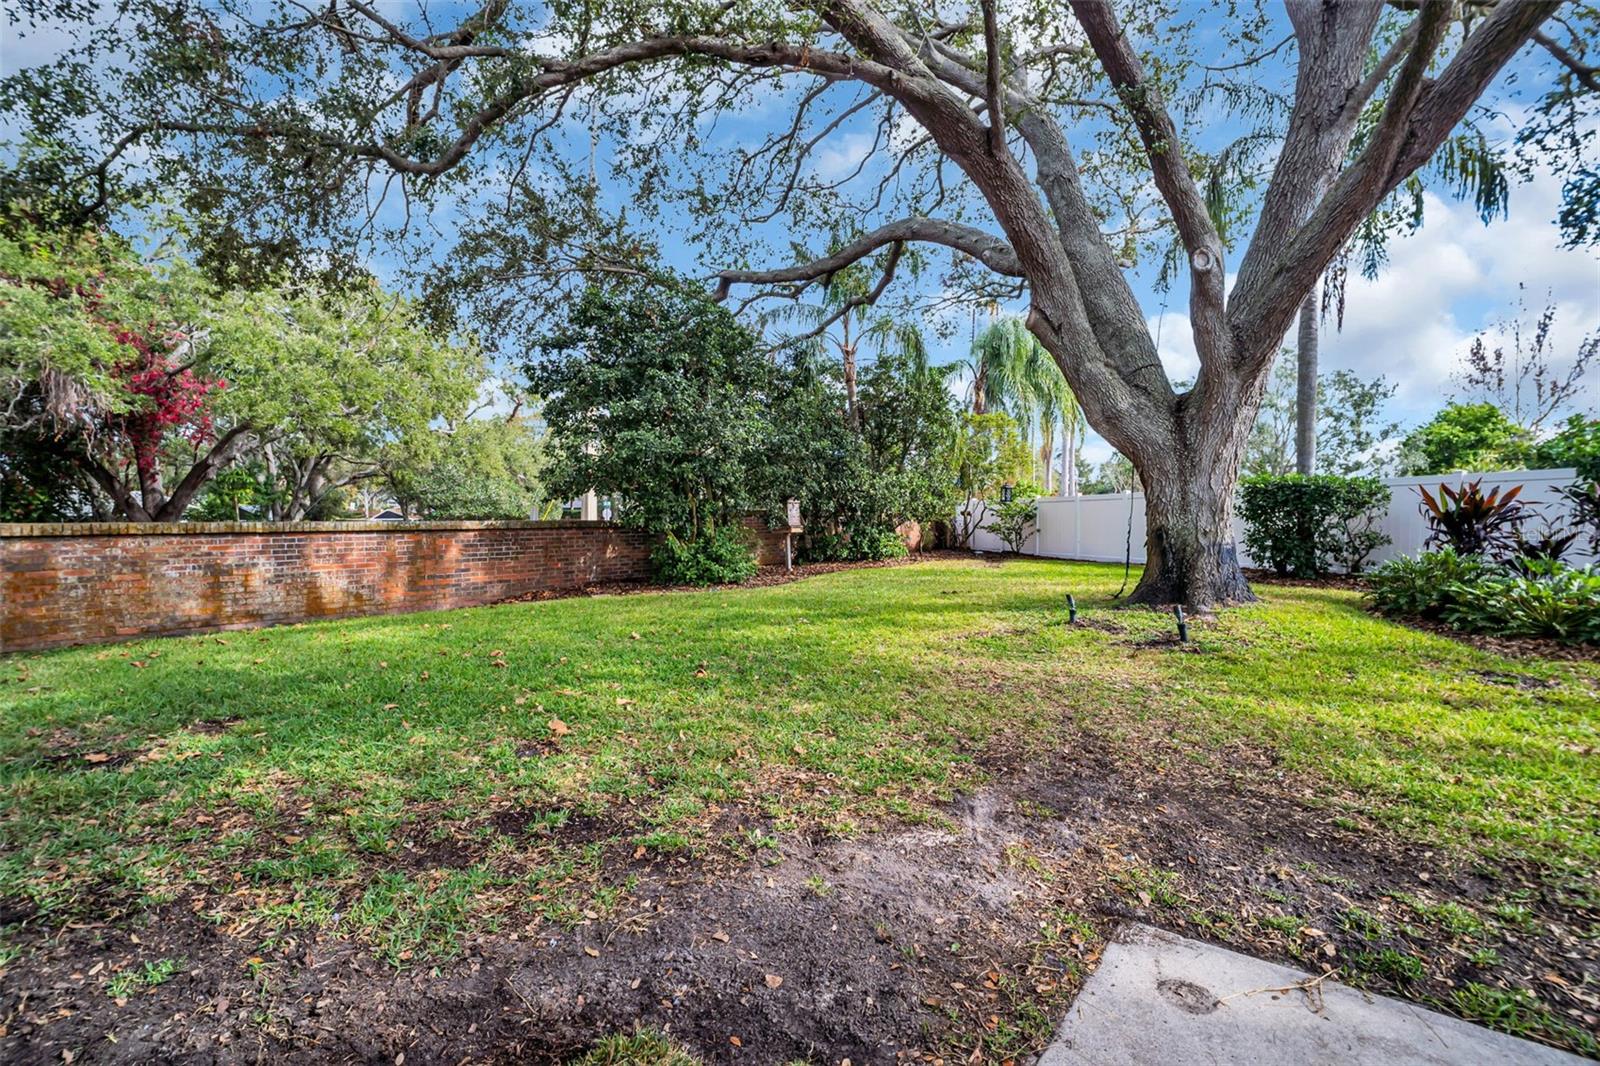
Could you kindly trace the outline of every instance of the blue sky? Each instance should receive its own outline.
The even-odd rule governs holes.
[[[1514,313],[1521,284],[1531,314],[1538,314],[1548,296],[1557,302],[1556,351],[1570,355],[1581,337],[1600,328],[1600,256],[1593,250],[1563,249],[1553,222],[1560,196],[1559,181],[1543,173],[1513,189],[1509,217],[1484,225],[1470,205],[1431,196],[1423,230],[1393,243],[1388,267],[1374,280],[1352,277],[1343,328],[1326,328],[1321,351],[1324,370],[1349,369],[1366,378],[1384,374],[1399,387],[1388,414],[1408,426],[1424,420],[1457,391],[1450,379],[1461,353],[1479,331]],[[1161,355],[1174,378],[1192,377],[1195,367],[1182,282],[1164,294],[1155,285],[1153,262],[1128,272],[1154,333],[1159,330]],[[819,175],[844,173],[856,165],[870,141],[870,124],[865,120],[843,124],[820,144],[809,166]],[[0,29],[0,69],[11,70],[53,60],[66,42],[49,29],[21,40],[9,26]],[[776,96],[718,126],[716,137],[751,142],[790,118]],[[666,224],[658,232],[671,265],[704,274],[708,263],[697,255],[693,235]],[[958,311],[949,337],[927,328],[936,363],[965,357],[970,330],[969,312]],[[1494,123],[1499,135],[1510,138],[1523,103],[1503,81],[1486,100],[1500,115]],[[1186,132],[1213,146],[1235,137],[1238,127],[1218,114],[1194,116]],[[788,232],[770,225],[757,231],[764,252],[753,265],[783,265]],[[390,250],[374,249],[372,266],[394,285],[401,281],[403,260]],[[430,221],[446,241],[466,204],[446,204]],[[587,157],[590,139],[580,121],[568,122],[566,142],[576,157]],[[1187,9],[1203,35],[1220,27],[1220,14],[1206,4]],[[899,283],[897,296],[937,296],[936,282],[925,280],[920,287]],[[1261,67],[1258,77],[1282,84],[1291,70],[1280,62]],[[1583,406],[1600,406],[1600,384],[1590,375]],[[1095,436],[1085,449],[1089,459],[1104,460],[1110,450]],[[602,140],[597,149],[602,176],[615,146]],[[393,1],[382,6],[392,18],[410,12],[408,5]],[[1071,134],[1079,151],[1093,141],[1075,128]],[[611,188],[612,205],[624,203],[627,190]],[[1288,32],[1284,24],[1265,35],[1270,42]]]

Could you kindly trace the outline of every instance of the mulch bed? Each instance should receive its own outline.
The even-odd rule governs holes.
[[[1600,661],[1600,646],[1564,642],[1551,638],[1498,636],[1463,632],[1440,622],[1414,617],[1398,617],[1382,615],[1385,619],[1423,631],[1446,637],[1490,653],[1512,658],[1554,659],[1578,662]]]
[[[1255,568],[1245,568],[1243,572],[1250,584],[1257,585],[1289,587],[1342,589],[1364,591],[1368,586],[1367,579],[1361,575],[1329,574],[1310,579],[1277,574],[1275,571]]]

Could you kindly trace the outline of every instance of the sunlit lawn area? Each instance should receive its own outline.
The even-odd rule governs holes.
[[[80,919],[102,920],[182,896],[213,921],[268,937],[317,929],[372,946],[393,964],[454,956],[462,939],[528,916],[562,923],[618,905],[629,885],[592,878],[604,839],[656,853],[758,857],[790,830],[861,835],[890,824],[941,818],[941,803],[991,777],[982,755],[994,746],[1044,753],[1060,743],[1064,716],[1115,736],[1170,735],[1175,751],[1202,761],[1239,748],[1272,753],[1334,821],[1359,814],[1410,838],[1493,861],[1519,856],[1576,875],[1600,862],[1600,665],[1499,657],[1369,616],[1350,590],[1267,587],[1263,603],[1196,624],[1197,654],[1145,640],[1171,632],[1170,617],[1110,608],[1121,568],[1052,562],[942,559],[917,565],[843,572],[770,588],[588,598],[309,625],[5,658],[0,692],[0,892],[16,933]],[[727,828],[728,809],[763,813],[762,828]],[[1075,593],[1084,619],[1067,626],[1063,597]],[[425,877],[406,856],[430,852]],[[557,832],[587,820],[593,833]]]

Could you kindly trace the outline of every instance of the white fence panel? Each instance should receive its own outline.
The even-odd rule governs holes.
[[[1023,547],[1024,553],[1045,557],[1091,561],[1122,562],[1130,549],[1129,526],[1131,509],[1131,560],[1144,563],[1144,499],[1140,492],[1102,495],[1038,498],[1038,525]],[[1524,527],[1534,537],[1547,525],[1563,528],[1570,520],[1570,506],[1559,491],[1576,480],[1573,469],[1471,473],[1383,479],[1391,491],[1389,507],[1378,523],[1391,542],[1375,551],[1368,562],[1369,567],[1393,558],[1424,552],[1429,528],[1422,514],[1417,486],[1427,486],[1435,495],[1441,482],[1457,489],[1464,483],[1482,479],[1484,489],[1523,485],[1521,499],[1536,509],[1536,517]],[[978,524],[969,544],[976,551],[1002,552],[1007,549],[997,536],[983,528],[992,518],[981,501],[975,505],[972,520]],[[1243,565],[1257,565],[1243,548],[1244,523],[1235,516],[1234,533]],[[1596,560],[1583,541],[1574,545],[1567,559],[1579,564]]]

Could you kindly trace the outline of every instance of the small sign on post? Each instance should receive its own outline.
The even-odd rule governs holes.
[[[786,517],[788,528],[785,540],[786,570],[792,571],[793,567],[792,556],[792,538],[795,533],[803,531],[800,506],[798,499],[791,498],[786,501]]]

